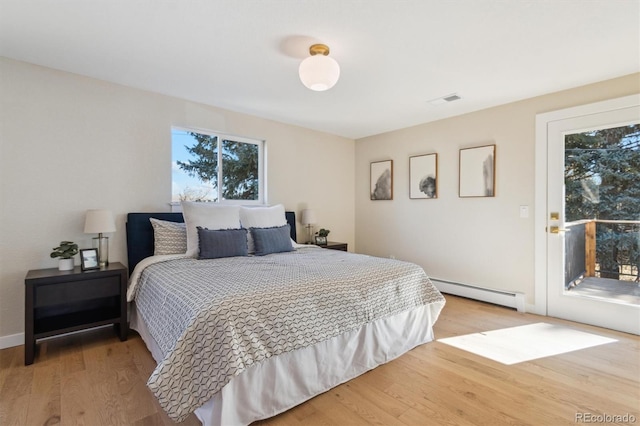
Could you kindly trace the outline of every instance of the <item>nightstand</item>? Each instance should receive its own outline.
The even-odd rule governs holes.
[[[109,324],[114,324],[121,341],[126,341],[128,332],[126,292],[127,288],[128,272],[126,267],[120,263],[115,262],[102,269],[83,271],[78,267],[69,271],[60,271],[56,268],[31,270],[27,274],[25,280],[25,365],[33,364],[36,344],[38,339]]]
[[[348,243],[336,242],[328,241],[326,245],[321,245],[320,247],[328,249],[344,251],[348,251],[347,250]]]

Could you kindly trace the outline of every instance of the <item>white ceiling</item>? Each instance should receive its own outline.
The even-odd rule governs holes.
[[[464,113],[640,71],[640,0],[199,0],[0,0],[0,56],[32,63],[356,139]],[[317,41],[328,45],[341,67],[341,77],[335,87],[325,92],[312,92],[302,85],[297,75],[298,64],[308,55],[308,47]],[[456,92],[463,99],[436,107],[426,101]]]

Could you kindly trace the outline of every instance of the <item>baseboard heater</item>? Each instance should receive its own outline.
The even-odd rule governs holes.
[[[480,287],[436,278],[430,277],[435,286],[443,293],[455,295],[517,309],[518,312],[525,312],[525,299],[523,293],[505,291]]]

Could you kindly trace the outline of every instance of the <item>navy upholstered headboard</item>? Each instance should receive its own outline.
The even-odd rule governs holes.
[[[182,213],[128,213],[126,227],[127,235],[127,252],[129,272],[131,274],[134,268],[139,262],[145,258],[153,255],[154,251],[154,237],[153,228],[149,219],[152,218],[175,222],[185,222]],[[296,242],[296,227],[295,212],[285,211],[287,221],[291,229],[290,234],[292,239]]]

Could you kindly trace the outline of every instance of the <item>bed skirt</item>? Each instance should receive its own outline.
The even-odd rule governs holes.
[[[275,356],[251,367],[235,377],[207,402],[196,410],[195,415],[206,426],[233,425],[244,425],[279,414],[340,384],[350,380],[378,366],[394,359],[419,345],[433,340],[433,327],[445,301],[427,305],[370,323],[358,329],[305,348]],[[162,354],[143,322],[136,312],[135,303],[131,303],[130,327],[138,332],[157,362],[162,361]]]

